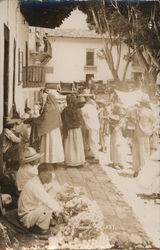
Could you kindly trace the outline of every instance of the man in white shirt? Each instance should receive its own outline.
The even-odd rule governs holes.
[[[94,162],[97,163],[99,162],[99,154],[98,150],[99,136],[99,130],[100,124],[99,126],[98,112],[96,108],[95,104],[88,94],[88,97],[86,93],[86,95],[84,95],[86,99],[86,103],[81,110],[82,110],[82,114],[83,118],[86,128],[88,131],[88,136],[89,148],[88,157],[92,157]]]
[[[138,177],[139,171],[143,169],[144,167],[148,165],[150,157],[150,144],[149,139],[153,132],[153,125],[155,121],[155,118],[152,110],[150,106],[150,103],[149,96],[144,94],[141,98],[139,107],[137,111],[136,124],[135,132],[134,132],[132,149],[133,157],[133,165],[134,177]]]
[[[9,159],[15,158],[17,157],[18,159],[18,152],[20,145],[21,140],[22,140],[20,136],[18,136],[15,134],[16,130],[19,125],[19,120],[17,119],[11,119],[9,117],[5,123],[5,127],[3,131],[3,143],[2,147],[4,159],[6,162]]]
[[[44,234],[49,229],[50,223],[52,219],[52,213],[57,214],[58,214],[62,212],[62,208],[54,198],[49,194],[48,190],[49,189],[45,187],[52,181],[52,172],[50,167],[49,169],[49,164],[43,163],[38,166],[38,176],[33,177],[32,179],[27,182],[22,191],[18,202],[18,215],[20,220],[27,229],[31,228],[35,226],[37,226],[39,230],[40,233]]]
[[[22,162],[16,174],[16,182],[18,190],[18,191],[22,191],[23,189],[23,188],[28,181],[35,176],[39,175],[38,174],[38,169],[37,169],[40,158],[45,154],[40,154],[36,152],[34,148],[30,147],[26,147],[24,151],[23,156]]]

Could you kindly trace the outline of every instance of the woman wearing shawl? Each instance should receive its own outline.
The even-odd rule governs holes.
[[[41,138],[40,145],[40,153],[44,153],[44,157],[42,157],[42,162],[55,163],[59,163],[64,161],[64,154],[62,141],[60,129],[61,125],[62,125],[61,120],[60,112],[55,98],[52,94],[48,93],[44,92],[46,93],[43,93],[43,103],[40,116],[36,118],[31,118],[29,122],[31,121],[32,125],[31,140],[31,145],[33,145],[34,141],[38,139],[36,138]]]
[[[72,96],[67,96],[67,107],[62,111],[61,118],[62,116],[63,130],[64,149],[65,155],[65,161],[66,165],[71,166],[80,166],[84,164],[85,160],[84,148],[82,134],[81,128],[82,120],[81,112],[79,108],[77,108],[77,99],[75,96],[71,95]]]

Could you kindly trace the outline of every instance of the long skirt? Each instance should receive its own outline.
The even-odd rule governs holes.
[[[44,153],[44,155],[41,159],[41,162],[56,163],[64,162],[64,153],[62,141],[61,133],[59,128],[57,128],[42,136],[42,138],[40,148],[40,153]]]
[[[133,144],[132,148],[133,158],[133,170],[138,173],[143,167],[147,165],[150,157],[149,137],[142,132],[139,127],[138,127],[135,132],[135,136],[133,138]]]
[[[115,164],[116,164],[120,165],[125,166],[126,161],[126,157],[127,151],[126,153],[127,144],[124,137],[123,137],[121,129],[114,129],[110,137],[110,160]]]
[[[68,135],[64,142],[64,143],[65,161],[66,165],[75,166],[81,165],[85,163],[85,155],[84,150],[83,139],[82,135],[81,128],[77,128],[75,129],[71,129],[68,131]]]

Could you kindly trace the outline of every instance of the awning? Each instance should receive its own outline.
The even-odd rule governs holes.
[[[125,108],[128,108],[134,106],[139,100],[140,102],[140,98],[145,94],[140,90],[132,91],[131,92],[127,92],[116,90],[115,91],[123,105],[124,105]]]

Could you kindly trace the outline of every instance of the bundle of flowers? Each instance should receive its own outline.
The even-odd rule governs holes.
[[[73,249],[92,249],[96,247],[100,248],[103,243],[103,248],[108,248],[110,245],[107,236],[103,234],[104,228],[104,221],[102,213],[98,206],[96,202],[89,200],[79,188],[67,187],[64,192],[60,197],[60,200],[64,210],[64,214],[67,219],[67,223],[60,226],[60,230],[58,234],[53,238],[52,236],[50,239],[50,246],[53,250],[57,248],[60,249],[66,248]]]
[[[81,188],[71,186],[66,184],[66,185],[63,186],[63,192],[59,193],[57,197],[57,198],[60,202],[65,203],[71,200],[76,197],[78,197],[84,194],[80,189]]]

